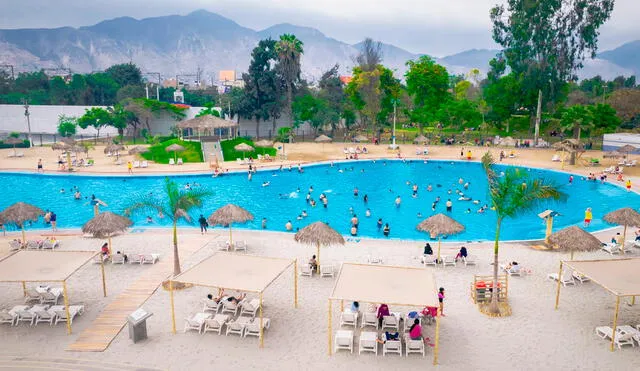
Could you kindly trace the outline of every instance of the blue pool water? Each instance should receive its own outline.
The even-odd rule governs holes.
[[[333,167],[326,165],[306,166],[303,174],[294,171],[259,171],[249,182],[246,173],[228,174],[215,178],[208,175],[182,175],[170,176],[181,185],[197,183],[215,193],[205,203],[202,210],[193,210],[192,215],[196,220],[200,213],[208,216],[217,208],[228,203],[234,203],[249,210],[256,217],[253,222],[235,227],[261,229],[261,218],[266,217],[268,230],[284,231],[285,223],[290,219],[296,229],[316,221],[325,221],[346,236],[350,231],[351,207],[360,220],[359,236],[385,238],[375,225],[378,217],[391,226],[391,238],[423,240],[429,236],[415,230],[416,225],[425,218],[434,214],[430,207],[437,196],[441,199],[434,213],[445,212],[445,202],[450,198],[454,204],[451,216],[466,227],[466,231],[449,240],[490,240],[494,238],[495,214],[491,209],[481,215],[475,211],[487,201],[488,188],[484,172],[478,163],[439,161],[424,162],[420,161],[406,162],[387,160],[336,163]],[[86,197],[94,194],[109,205],[100,209],[120,213],[138,197],[150,192],[159,196],[163,194],[164,176],[97,176],[0,173],[3,192],[0,202],[0,210],[20,200],[57,212],[59,228],[79,227],[93,216]],[[603,214],[623,206],[640,208],[640,196],[613,185],[586,181],[576,175],[573,185],[568,184],[568,174],[536,169],[525,169],[535,176],[551,179],[562,185],[569,198],[566,203],[548,202],[537,210],[504,223],[502,233],[502,239],[538,239],[544,236],[545,226],[536,214],[548,208],[558,211],[563,215],[555,219],[554,231],[570,225],[581,225],[585,209],[592,206],[594,219],[588,230],[593,231],[610,227],[602,219]],[[144,213],[134,215],[135,228],[166,227],[170,221],[153,216],[153,223],[148,224]],[[457,189],[482,202],[478,205],[468,201],[458,201]],[[316,207],[307,206],[305,197],[311,185],[314,190],[311,195],[318,203]],[[83,197],[81,201],[74,200],[71,190],[75,185],[80,188]],[[328,196],[328,207],[324,208],[319,200],[321,192]],[[412,187],[415,182],[419,188],[417,198],[412,198]],[[459,177],[470,184],[467,191],[458,183]],[[31,226],[35,228],[46,228],[44,222],[40,221]],[[308,214],[307,218],[296,220],[304,209]],[[397,196],[401,197],[401,207],[396,207],[394,203]],[[360,196],[354,197],[353,188],[358,187]],[[367,218],[364,213],[368,207],[371,211],[371,217]],[[366,205],[363,200],[365,193],[369,197]],[[432,192],[426,191],[429,184],[434,188]],[[266,187],[261,186],[267,180],[271,184]],[[59,193],[63,187],[67,192]]]

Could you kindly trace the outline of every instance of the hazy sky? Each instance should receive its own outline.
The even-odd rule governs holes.
[[[204,9],[221,14],[246,27],[258,30],[279,23],[289,23],[317,28],[328,36],[350,43],[355,43],[368,36],[406,49],[413,52],[442,56],[473,48],[494,48],[490,33],[489,9],[496,3],[503,3],[505,0],[323,0],[319,1],[299,0],[62,0],[27,0],[13,1],[5,0],[0,12],[0,28],[42,28],[92,25],[102,20],[123,16],[141,18],[173,14],[185,14],[198,9]],[[638,0],[617,0],[611,20],[601,28],[600,50],[612,49],[628,41],[640,39],[640,25],[637,20],[640,4]]]

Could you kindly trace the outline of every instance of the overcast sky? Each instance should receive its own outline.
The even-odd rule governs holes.
[[[406,49],[412,52],[442,56],[473,48],[494,48],[490,32],[489,9],[495,4],[505,0],[323,0],[319,1],[299,0],[62,0],[25,0],[13,1],[5,0],[0,12],[0,28],[42,28],[92,25],[102,20],[123,16],[141,18],[173,14],[185,14],[198,9],[204,9],[221,14],[248,28],[259,30],[278,23],[289,23],[317,28],[328,36],[350,43],[355,43],[368,36]],[[617,0],[611,20],[601,28],[600,50],[606,50],[640,38],[640,26],[637,17],[640,5],[638,0]]]

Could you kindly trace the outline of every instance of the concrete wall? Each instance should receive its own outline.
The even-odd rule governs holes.
[[[616,150],[621,147],[627,145],[632,145],[638,149],[632,152],[636,154],[640,153],[640,134],[628,133],[615,133],[613,134],[604,134],[603,143],[603,151],[612,151]]]

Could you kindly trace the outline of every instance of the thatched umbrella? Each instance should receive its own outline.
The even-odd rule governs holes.
[[[59,151],[58,150],[66,152],[67,166],[69,170],[70,172],[71,170],[71,159],[70,152],[73,148],[75,143],[72,139],[70,141],[64,139],[69,139],[71,138],[64,138],[59,142],[57,142],[53,144],[51,148],[55,151]]]
[[[167,152],[174,152],[174,161],[177,161],[177,152],[181,152],[185,150],[185,147],[182,146],[174,143],[166,147],[165,150]]]
[[[417,230],[427,232],[432,236],[437,236],[438,240],[438,248],[437,259],[440,260],[441,242],[440,240],[442,236],[447,236],[459,233],[465,230],[464,226],[453,219],[441,213],[440,213],[426,219],[417,225]]]
[[[322,149],[324,153],[324,144],[328,142],[332,142],[332,138],[329,137],[325,135],[320,135],[314,139],[314,142],[318,143],[322,143]]]
[[[369,140],[369,138],[361,134],[360,134],[355,137],[354,136],[354,141],[359,142],[365,142]]]
[[[617,151],[624,153],[626,153],[626,157],[628,158],[629,153],[630,153],[638,149],[637,147],[627,144],[617,149]]]
[[[610,151],[612,152],[607,152],[603,154],[603,158],[609,158],[616,159],[624,156],[623,155],[623,154],[617,151]]]
[[[601,240],[577,226],[570,226],[550,235],[548,241],[550,246],[560,250],[569,250],[571,254],[570,260],[573,260],[574,252],[590,252],[599,250],[602,246]]]
[[[243,159],[245,156],[245,152],[250,152],[254,151],[254,148],[251,146],[245,143],[241,143],[235,146],[234,145],[234,150],[239,151],[243,153]]]
[[[125,149],[126,148],[122,145],[118,144],[110,144],[105,147],[104,152],[105,154],[110,153],[114,153],[118,154],[118,152]]]
[[[77,142],[72,138],[68,137],[64,137],[59,141],[61,142],[71,146],[76,144]]]
[[[130,155],[137,154],[146,153],[150,151],[148,147],[140,146],[136,146],[128,151],[128,152]]]
[[[268,148],[273,146],[274,142],[269,140],[264,139],[254,143],[254,146],[264,148]]]
[[[324,222],[315,222],[303,228],[296,233],[294,237],[295,241],[303,244],[314,245],[317,247],[317,264],[320,265],[320,246],[340,245],[344,245],[345,242],[343,236],[336,231]]]
[[[429,139],[423,135],[420,135],[416,137],[413,142],[417,144],[427,144],[429,141]]]
[[[7,144],[13,145],[14,153],[14,158],[16,155],[16,144],[24,143],[23,142],[23,140],[19,138],[11,137],[8,138],[3,141],[3,142]]]
[[[37,221],[37,219],[45,214],[43,210],[32,205],[21,202],[18,202],[10,206],[0,213],[0,219],[5,223],[12,223],[21,228],[23,243],[26,243],[26,239],[24,227],[24,223],[27,221]]]
[[[107,211],[98,215],[87,222],[82,227],[82,233],[91,234],[95,238],[108,238],[109,252],[109,256],[111,253],[111,237],[117,234],[124,232],[127,228],[133,224],[130,219]]]
[[[217,210],[208,217],[208,222],[212,225],[220,225],[229,227],[229,243],[233,246],[232,235],[232,223],[244,223],[248,221],[252,221],[254,217],[250,212],[245,209],[235,205],[231,204],[227,204]]]
[[[613,224],[624,225],[622,248],[622,252],[624,255],[624,245],[626,241],[626,232],[628,226],[639,227],[640,225],[640,213],[631,208],[622,208],[609,213],[604,216],[604,220],[608,222]]]

